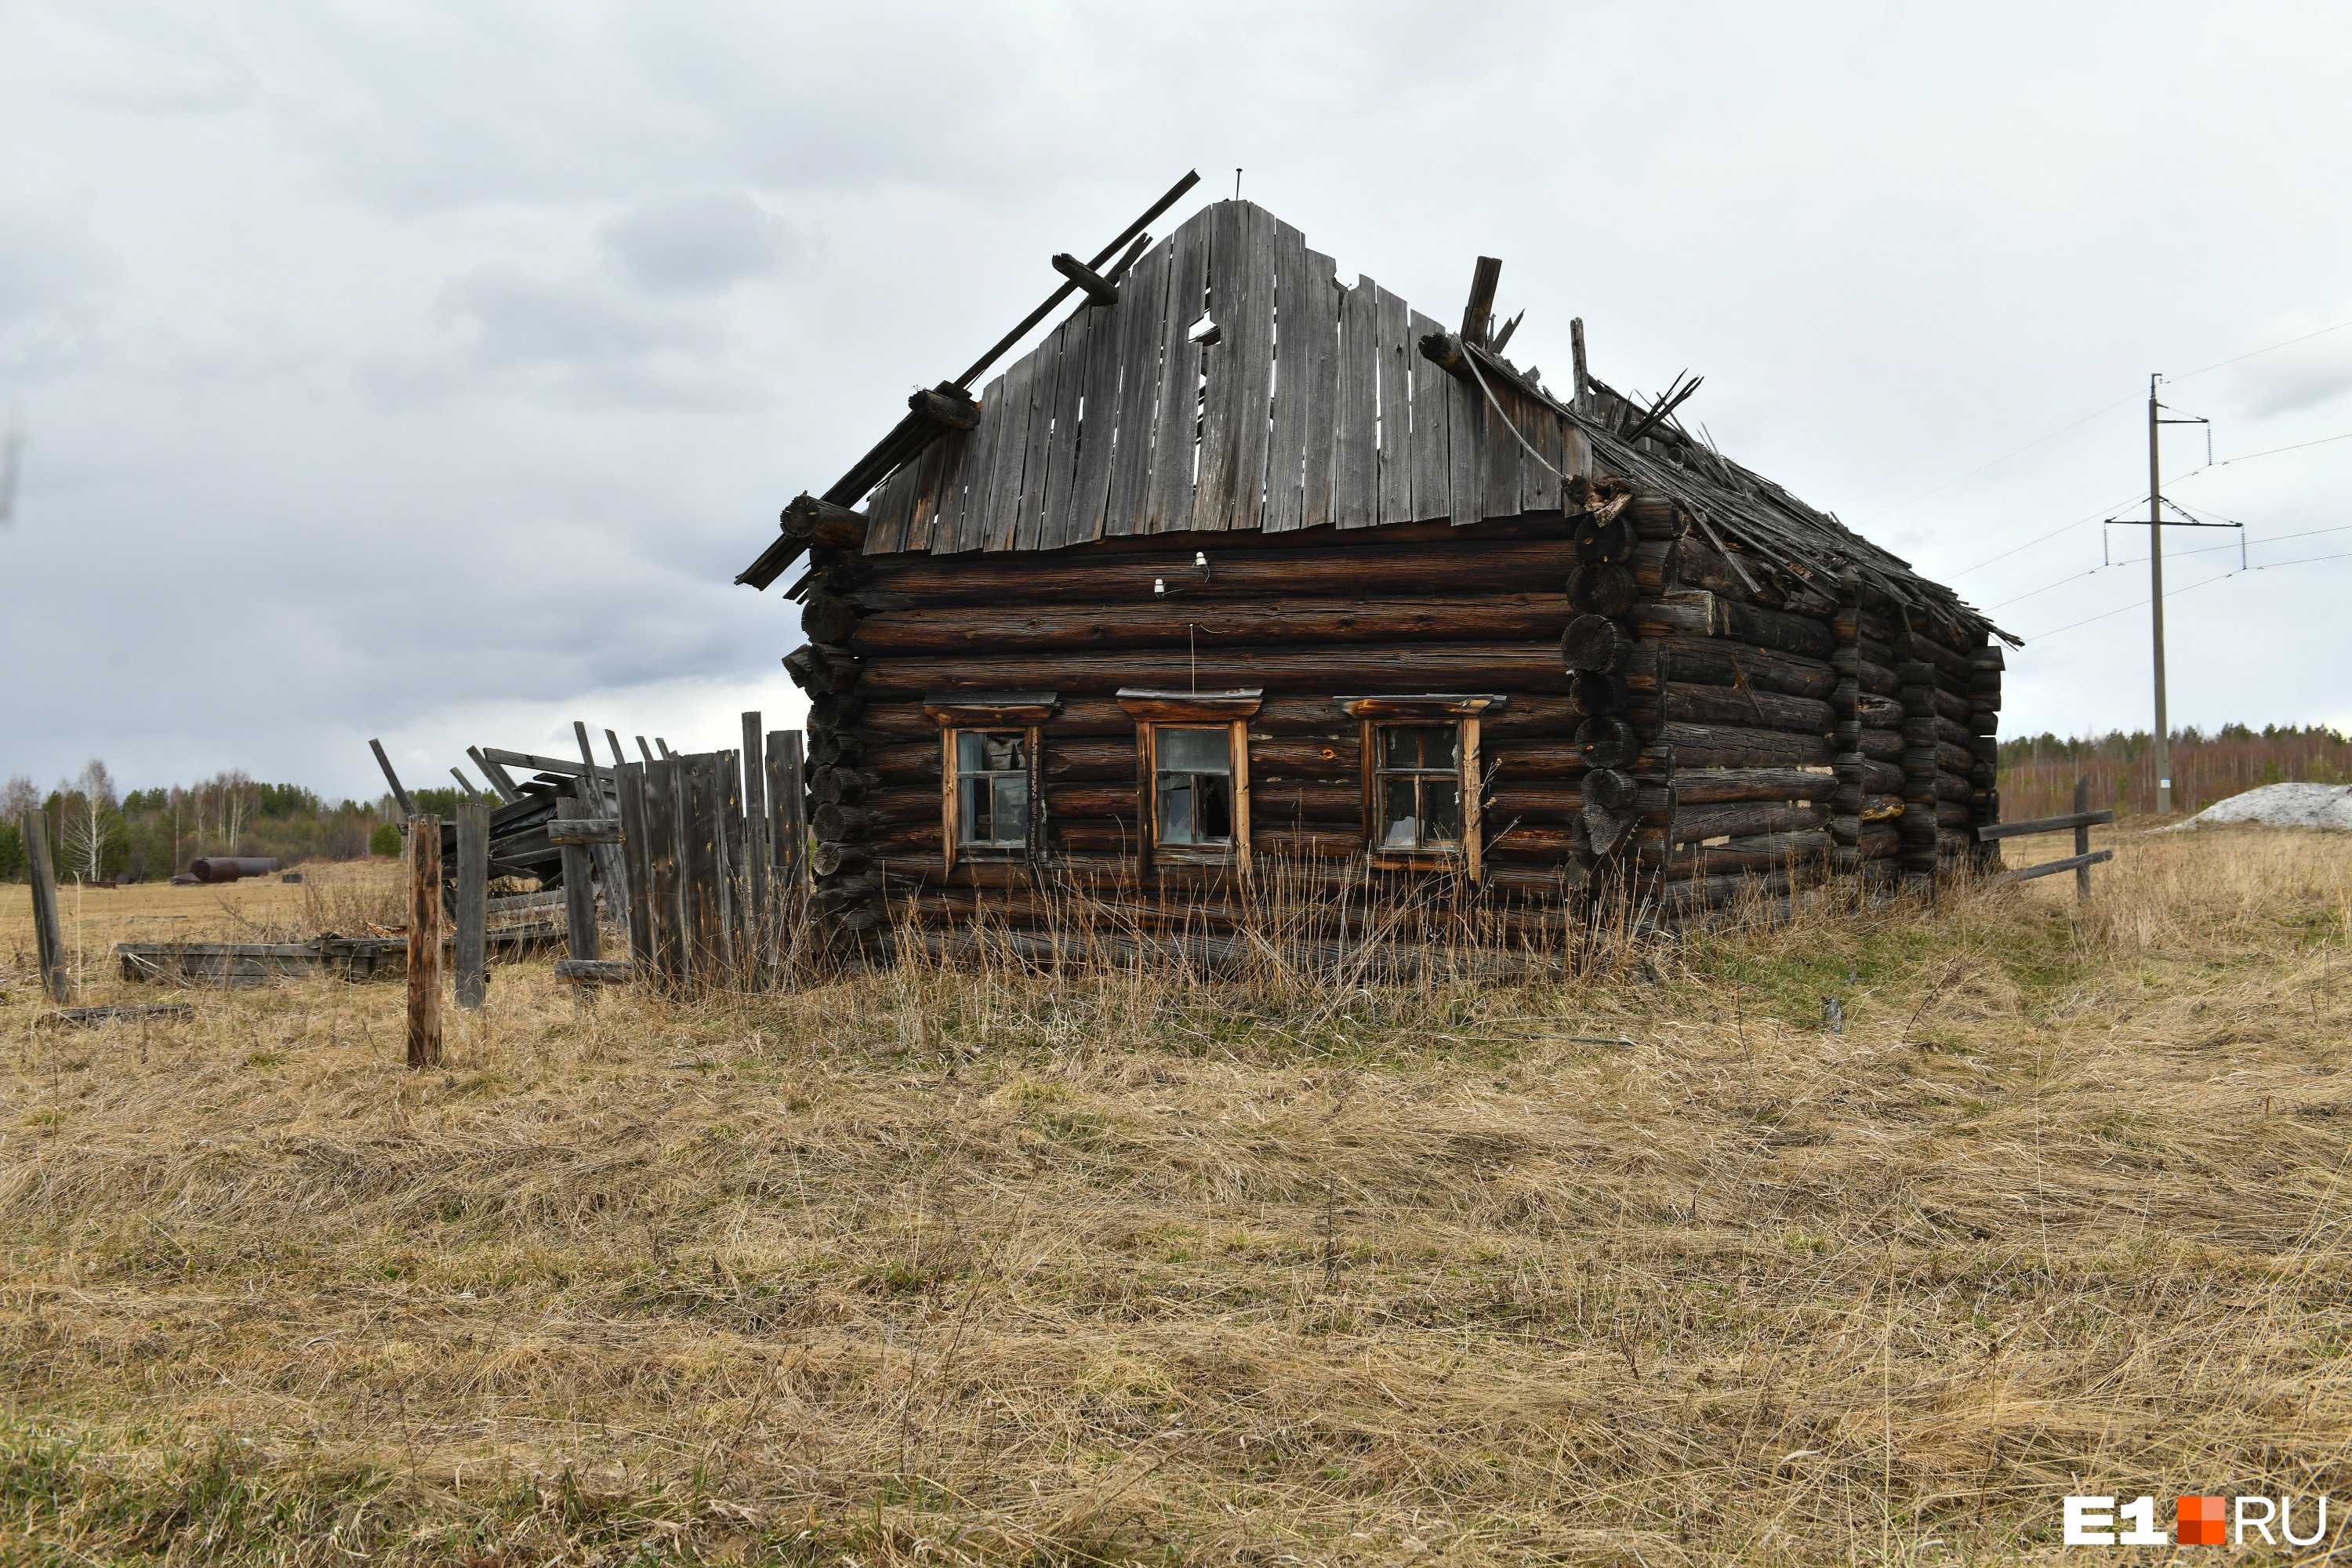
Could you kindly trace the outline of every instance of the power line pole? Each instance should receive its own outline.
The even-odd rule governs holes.
[[[2172,782],[2169,756],[2162,563],[2163,528],[2160,494],[2158,374],[2151,373],[2149,379],[2147,443],[2153,664],[2155,763],[2158,775],[2158,814],[2168,815],[2172,808]]]

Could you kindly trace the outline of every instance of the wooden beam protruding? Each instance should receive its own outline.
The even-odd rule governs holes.
[[[866,514],[848,507],[803,492],[783,510],[779,522],[785,536],[816,547],[857,550],[864,545],[868,519]]]
[[[1496,258],[1482,256],[1476,258],[1471,288],[1461,325],[1460,335],[1470,342],[1484,345],[1489,341],[1493,326],[1492,316],[1502,261]]]
[[[379,740],[372,739],[369,743],[404,818],[415,815],[411,802],[388,757]]]
[[[908,396],[908,406],[911,411],[944,429],[971,430],[979,424],[980,407],[963,389],[947,384],[939,388],[919,389]]]
[[[1097,308],[1116,304],[1118,295],[1117,285],[1067,253],[1057,253],[1050,260],[1054,268],[1088,295],[1092,305]]]

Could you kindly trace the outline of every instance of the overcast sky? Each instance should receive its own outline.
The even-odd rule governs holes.
[[[2219,458],[2352,432],[2352,329],[2189,376],[2215,362],[2352,319],[2352,11],[2339,5],[1684,6],[615,5],[0,4],[0,416],[19,406],[27,436],[15,521],[0,532],[1,770],[50,782],[101,753],[129,786],[231,767],[373,795],[372,733],[414,781],[443,781],[468,742],[569,752],[570,719],[713,747],[750,706],[793,723],[800,704],[776,662],[798,636],[789,605],[730,584],[795,491],[827,485],[901,412],[908,389],[953,374],[1055,284],[1053,251],[1091,252],[1189,166],[1204,183],[1158,233],[1234,182],[1339,260],[1441,317],[1457,310],[1476,253],[1504,257],[1503,310],[1528,310],[1513,354],[1561,380],[1571,314],[1586,318],[1596,374],[1651,391],[1687,366],[1707,381],[1685,413],[1727,451],[1961,589],[2029,637],[2147,597],[2145,565],[2000,603],[2101,563],[2100,529],[2086,524],[1975,571],[1989,556],[2145,495],[2145,376],[2183,374],[2167,401],[2213,418]],[[2175,722],[2352,721],[2352,559],[2254,573],[2170,601]],[[2133,608],[2013,655],[2007,727],[2066,732],[2147,723],[2147,611]],[[2252,563],[2352,552],[2352,530],[2266,545],[2263,539],[2352,523],[2352,440],[2187,474],[2170,493],[2248,525]],[[2179,531],[2173,574],[2175,586],[2234,567],[2237,536]],[[2202,464],[2202,432],[2171,428],[2168,475]],[[2081,426],[1977,474],[1969,471],[2111,404]],[[2146,529],[2116,530],[2116,556],[2144,557]]]

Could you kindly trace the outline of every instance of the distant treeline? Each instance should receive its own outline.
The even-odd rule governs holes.
[[[2178,812],[2193,812],[2262,784],[2284,782],[2352,784],[2352,739],[2328,726],[2226,725],[2209,734],[2194,727],[2175,731],[2170,741],[2174,807]],[[2003,740],[2000,750],[2000,786],[2003,818],[2018,822],[2070,811],[2076,778],[2088,778],[2094,807],[2116,809],[2120,816],[2155,812],[2158,784],[2150,731],[2116,732],[2095,738],[2062,738],[2053,734]]]
[[[289,864],[303,860],[347,860],[399,851],[398,810],[389,795],[367,801],[329,801],[299,784],[258,782],[240,771],[223,772],[196,784],[119,791],[107,765],[95,758],[75,777],[44,792],[21,774],[0,785],[0,880],[22,879],[28,859],[20,825],[28,807],[43,811],[56,873],[60,879],[110,880],[125,874],[137,880],[169,878],[200,855],[270,856]],[[416,810],[452,816],[460,793],[446,787],[411,791]]]

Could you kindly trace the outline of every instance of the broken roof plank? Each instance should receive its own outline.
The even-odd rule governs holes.
[[[1147,534],[1180,531],[1189,524],[1195,455],[1195,426],[1202,352],[1189,340],[1190,330],[1202,314],[1213,239],[1209,214],[1202,214],[1181,227],[1175,236],[1162,318],[1165,348],[1160,378],[1150,476],[1136,531]]]
[[[1090,521],[1087,539],[1135,533],[1152,471],[1154,423],[1161,379],[1160,358],[1166,332],[1167,296],[1173,241],[1154,246],[1129,271],[1122,288],[1123,300],[1113,315],[1118,327],[1118,390],[1115,436],[1101,514]]]
[[[1379,521],[1376,385],[1379,346],[1376,282],[1361,276],[1340,301],[1337,411],[1335,418],[1332,521],[1341,529],[1370,527]]]

